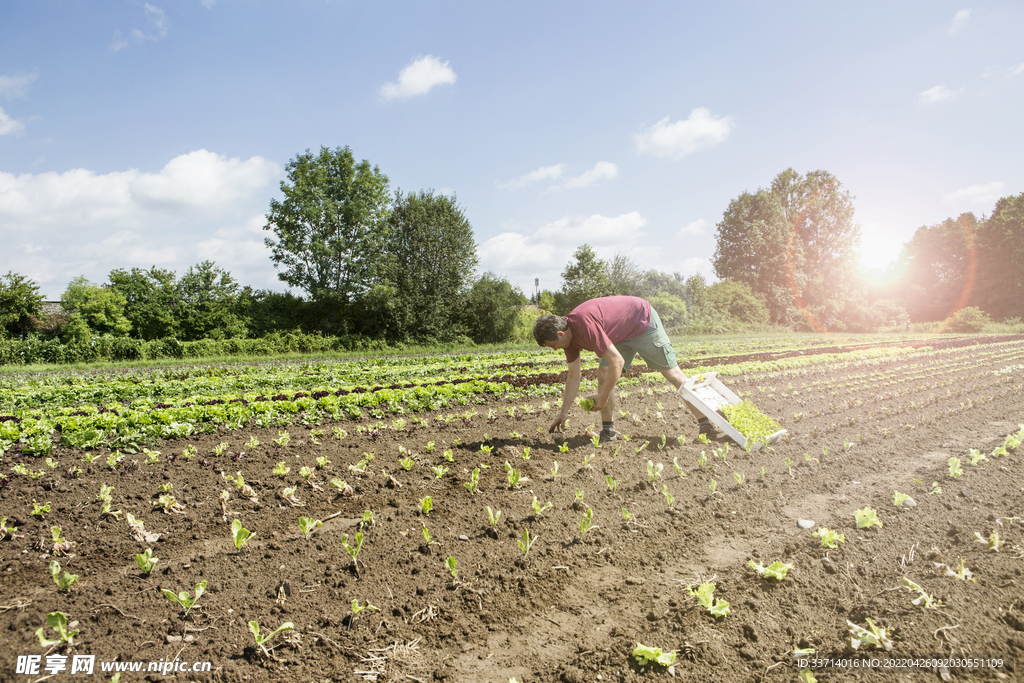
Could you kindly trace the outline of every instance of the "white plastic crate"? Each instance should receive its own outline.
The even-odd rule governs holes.
[[[747,450],[747,439],[733,427],[719,411],[722,406],[738,404],[742,400],[717,379],[717,373],[709,372],[687,378],[677,393],[704,415],[719,429],[743,448]],[[777,441],[787,430],[780,430],[762,441],[756,440],[749,450],[753,451]]]

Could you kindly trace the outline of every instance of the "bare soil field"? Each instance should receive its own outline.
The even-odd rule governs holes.
[[[276,445],[281,429],[248,429],[163,442],[157,463],[135,454],[125,468],[111,472],[101,458],[83,464],[80,451],[57,447],[54,458],[81,463],[82,474],[70,480],[58,468],[35,480],[12,474],[0,492],[0,512],[18,529],[0,542],[0,681],[110,679],[100,663],[121,662],[125,681],[427,681],[521,683],[672,680],[693,681],[796,681],[800,668],[793,650],[813,649],[804,665],[820,681],[1024,681],[1024,447],[992,454],[1024,421],[1024,340],[1008,344],[969,346],[911,361],[901,356],[849,365],[722,378],[729,386],[781,422],[790,434],[770,449],[746,453],[723,438],[700,444],[695,419],[660,380],[625,388],[616,425],[629,439],[595,448],[587,431],[594,418],[576,408],[565,436],[546,433],[555,411],[541,400],[486,403],[418,415],[425,421],[358,430],[378,421],[323,422],[324,436],[295,422],[286,445]],[[58,610],[80,631],[71,644],[42,648],[35,632]],[[159,539],[149,544],[134,539],[124,517],[99,516],[102,484],[113,486],[113,509],[139,517]],[[892,650],[852,650],[849,622],[869,629],[868,619],[888,632]],[[678,653],[673,667],[640,667],[630,653],[640,643]],[[711,580],[729,614],[716,619],[686,589]],[[187,613],[160,591],[189,591],[205,580],[207,590]],[[792,564],[784,581],[760,578],[748,561]],[[53,559],[79,579],[66,592],[58,590],[47,569]],[[247,623],[255,619],[265,635],[287,621],[295,625],[258,648]],[[236,518],[254,535],[240,551],[233,544],[230,526]],[[70,672],[75,654],[96,656],[93,676]],[[54,558],[50,529],[56,524],[74,547]],[[148,576],[137,567],[134,556],[149,546],[159,560]],[[183,509],[164,513],[154,506],[166,484]],[[881,526],[856,529],[854,511],[874,508]],[[811,533],[824,526],[846,539],[830,550]],[[913,605],[920,594],[900,584],[906,576],[942,606]],[[241,472],[257,500],[248,500],[224,476]],[[297,525],[300,515],[324,522],[306,538]],[[67,655],[67,670],[46,671],[47,655]],[[912,496],[914,507],[894,506],[894,490]],[[35,675],[24,670],[27,655],[42,655]],[[51,513],[31,517],[33,502],[51,504]],[[5,475],[18,457],[12,450],[2,459]],[[962,475],[950,476],[951,457],[961,459]],[[347,550],[364,533],[355,564]],[[505,462],[523,478],[511,487]],[[334,477],[348,482],[347,492],[327,485]],[[520,546],[525,529],[533,545],[525,556]],[[373,606],[352,617],[352,601]],[[975,537],[988,539],[998,531],[997,551]],[[988,457],[971,466],[971,448]],[[502,513],[492,527],[486,508]],[[536,515],[533,500],[552,507]],[[580,531],[588,508],[593,526]],[[478,468],[476,492],[466,487]],[[282,461],[290,473],[271,474]]]

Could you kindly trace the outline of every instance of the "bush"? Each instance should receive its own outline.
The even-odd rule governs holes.
[[[993,323],[989,315],[976,306],[969,306],[961,309],[952,316],[948,331],[958,333],[982,332],[987,325]]]

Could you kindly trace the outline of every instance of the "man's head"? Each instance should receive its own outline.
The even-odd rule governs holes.
[[[533,333],[539,345],[554,349],[566,349],[572,341],[572,334],[565,317],[550,315],[542,315],[535,323]]]

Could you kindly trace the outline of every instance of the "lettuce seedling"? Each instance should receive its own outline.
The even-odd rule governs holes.
[[[580,489],[576,488],[574,492],[575,502],[582,505],[584,502],[584,492]]]
[[[763,578],[771,578],[781,582],[786,578],[787,572],[793,568],[792,564],[775,561],[770,565],[766,567],[757,562],[750,560],[747,565],[753,569]]]
[[[445,565],[449,571],[452,577],[454,584],[457,580],[458,573],[457,568],[457,560],[453,557],[450,556],[446,558]]]
[[[288,431],[279,431],[278,438],[272,440],[277,446],[281,447],[285,447],[289,443],[290,439],[290,435]]]
[[[649,444],[649,441],[645,441],[641,446],[635,448],[636,455],[645,450]]]
[[[710,444],[710,441],[706,434],[702,433],[698,435],[698,439],[702,444],[706,445]]]
[[[152,504],[154,508],[159,508],[166,514],[174,513],[179,514],[184,514],[185,511],[183,506],[179,503],[173,495],[167,494],[162,494]]]
[[[432,496],[426,496],[417,503],[421,513],[425,516],[429,516],[429,513],[433,510],[432,500]]]
[[[960,459],[952,456],[948,461],[948,477],[955,478],[962,476],[963,472]]]
[[[942,602],[926,592],[921,586],[906,577],[902,577],[901,585],[912,592],[917,592],[918,597],[912,600],[912,604],[923,607],[927,609],[935,609],[944,606]]]
[[[332,462],[325,456],[318,456],[315,461],[317,469],[325,469]]]
[[[969,461],[970,465],[974,466],[978,466],[980,462],[988,460],[987,456],[982,453],[977,449],[969,449]]]
[[[893,645],[888,633],[890,629],[878,627],[871,618],[865,618],[870,630],[866,629],[847,620],[847,624],[851,635],[851,645],[852,649],[857,650],[862,645],[876,649],[884,648],[887,651],[891,651]]]
[[[258,621],[254,620],[247,623],[250,631],[253,635],[256,643],[268,658],[274,658],[270,649],[266,648],[266,643],[276,636],[280,632],[294,629],[294,624],[291,622],[286,622],[270,633],[265,634],[261,634]]]
[[[662,488],[662,492],[666,500],[667,504],[670,508],[674,506],[675,499],[673,495],[669,492],[666,484],[663,484]]]
[[[365,510],[362,515],[362,517],[359,525],[361,530],[362,529],[368,526],[375,526],[374,513],[370,510]]]
[[[190,461],[197,453],[197,449],[194,444],[190,444],[184,448],[182,452],[182,456],[186,461]]]
[[[593,526],[593,512],[592,508],[588,507],[579,520],[578,525],[581,540],[588,531],[598,527]]]
[[[296,496],[297,487],[286,487],[278,494],[279,497],[288,502],[294,507],[300,507],[305,506],[305,503],[301,502]]]
[[[480,448],[480,452],[487,454],[490,454],[493,450],[493,446],[482,444],[481,444]]]
[[[0,540],[6,539],[9,536],[13,537],[14,532],[18,531],[17,527],[12,526],[8,528],[7,523],[9,518],[6,516],[2,516],[0,519]]]
[[[54,556],[58,556],[65,555],[76,544],[68,540],[67,540],[62,537],[62,528],[57,526],[51,526],[51,541],[52,539],[51,551]]]
[[[633,513],[630,513],[624,506],[621,510],[622,518],[623,516],[624,521],[629,522],[634,517]]]
[[[614,493],[617,489],[620,482],[612,477],[611,475],[606,475],[606,481],[610,491]]]
[[[253,434],[246,443],[245,448],[250,451],[254,450],[254,449],[260,445],[258,438]]]
[[[937,568],[946,567],[946,576],[950,576],[961,580],[974,582],[973,574],[965,565],[964,559],[961,556],[956,571],[947,565],[937,564],[934,566]]]
[[[443,452],[443,459],[448,462],[453,462],[454,460],[453,451],[450,449],[448,449]]]
[[[364,535],[361,531],[355,534],[355,543],[349,546],[347,533],[342,535],[342,545],[353,560],[353,565],[358,573],[358,555],[363,545]]]
[[[332,478],[329,482],[329,486],[338,490],[338,494],[347,494],[352,495],[354,491],[351,486],[344,481],[338,478]]]
[[[531,449],[528,447],[524,447],[523,449],[522,458],[525,460],[529,460],[530,458]]]
[[[591,453],[585,456],[582,461],[582,468],[587,469],[585,468],[590,468],[592,462],[596,454]]]
[[[225,442],[220,442],[217,446],[213,447],[211,451],[214,455],[218,457],[222,455],[229,448],[229,444]]]
[[[498,523],[502,514],[500,510],[494,510],[489,506],[487,506],[486,509],[487,516],[491,527],[496,531]],[[535,496],[534,498],[535,502],[536,500]]]
[[[600,448],[600,438],[599,434],[593,433],[590,438],[592,445],[596,448]]]
[[[79,577],[75,575],[64,572],[62,578],[60,575],[61,569],[59,564],[56,560],[52,560],[49,565],[49,572],[53,580],[61,591],[68,591],[70,587]]]
[[[543,505],[539,501],[536,496],[534,496],[531,504],[535,515],[539,518],[547,510],[552,508],[553,506],[550,501]]]
[[[798,678],[801,683],[818,683],[817,678],[814,676],[812,671],[808,669],[803,669],[798,672]]]
[[[553,461],[553,465],[550,471],[551,471],[552,479],[556,479],[558,475],[559,464],[557,460]]]
[[[508,461],[505,461],[505,467],[507,475],[507,479],[510,489],[516,489],[520,487],[520,483],[523,478],[520,472],[513,468]]]
[[[569,449],[568,445],[566,440],[562,445],[558,446],[559,451],[562,453],[566,453]]]
[[[711,495],[714,495],[717,491],[716,492],[717,486],[717,482],[715,479],[711,479],[709,483],[709,490]]]
[[[938,482],[933,481],[932,484],[931,489],[928,493],[928,495],[942,495],[942,489]]]
[[[652,663],[667,667],[672,665],[676,660],[676,651],[663,652],[661,648],[655,647],[649,647],[638,642],[636,646],[631,652],[631,656],[636,659],[638,666],[645,667]]]
[[[729,450],[729,445],[727,442],[724,446],[717,448],[713,450],[713,455],[724,463],[726,464]]]
[[[51,512],[51,505],[48,501],[45,505],[39,505],[33,498],[33,507],[30,513],[30,516],[37,517],[41,520],[43,518],[43,514]]]
[[[189,612],[201,596],[205,591],[208,581],[204,580],[195,585],[195,597],[190,597],[188,591],[182,591],[176,594],[172,591],[168,589],[160,589],[164,596],[170,601],[178,604],[183,608],[184,612],[183,616],[187,616]]]
[[[987,539],[978,532],[973,533],[976,541],[985,545],[988,550],[992,550],[998,552],[1001,546],[1005,544],[1005,541],[1000,540],[999,535],[997,530],[993,530]]]
[[[309,517],[300,516],[298,519],[298,525],[304,536],[308,541],[313,531],[317,528],[322,527],[323,523],[321,520],[317,520]]]
[[[287,475],[290,471],[290,467],[286,466],[285,461],[280,461],[272,470],[272,474],[279,477],[283,477]]]
[[[877,519],[876,511],[868,507],[855,511],[854,514],[857,528],[870,528],[874,526],[882,527],[883,525],[881,521]]]
[[[134,555],[138,567],[144,574],[149,575],[159,560],[159,558],[153,556],[151,548],[147,548],[143,553]]]
[[[125,513],[126,519],[134,539],[142,543],[153,543],[157,541],[160,535],[151,533],[146,531],[142,520],[137,519],[130,513]]]
[[[682,466],[678,462],[678,456],[673,457],[673,468],[677,475],[681,478],[686,478],[687,476]]]
[[[48,648],[65,643],[69,646],[73,645],[73,637],[79,633],[79,629],[71,630],[67,630],[67,619],[65,614],[59,611],[48,613],[46,618],[46,622],[58,635],[59,640],[49,640],[45,638],[43,626],[36,630],[36,635],[39,640],[41,647]]]
[[[237,550],[241,551],[244,546],[246,545],[253,535],[250,531],[242,527],[240,520],[236,519],[231,523],[232,540]]]
[[[412,458],[406,457],[399,460],[400,465],[404,471],[410,471],[416,463]]]
[[[446,467],[442,465],[432,466],[432,470],[434,473],[436,479],[441,479],[444,475],[450,468]]]
[[[911,498],[908,494],[904,494],[894,490],[894,495],[893,502],[894,506],[902,507],[905,501]]]
[[[655,464],[649,460],[646,469],[649,480],[652,483],[661,477],[664,466],[662,463]]]
[[[844,535],[838,533],[834,530],[825,527],[821,527],[815,531],[813,535],[819,538],[821,547],[825,548],[834,549],[838,547],[838,543],[845,542]]]
[[[706,609],[716,618],[725,617],[729,612],[729,602],[719,599],[715,599],[713,594],[716,586],[715,582],[706,582],[699,585],[695,591],[690,584],[686,588],[690,596],[696,597],[698,604]]]
[[[523,560],[525,561],[532,546],[536,541],[538,537],[531,538],[528,529],[524,528],[522,534],[522,539],[517,540],[517,545],[523,554]]]
[[[578,405],[585,411],[590,412],[594,411],[596,405],[596,401],[591,398],[585,398],[577,401]]]
[[[463,483],[463,486],[472,494],[476,494],[479,481],[479,476],[480,468],[474,468],[473,472],[472,470],[470,481]]]
[[[745,482],[745,474],[738,472],[733,472],[733,476],[738,486],[742,486]]]

